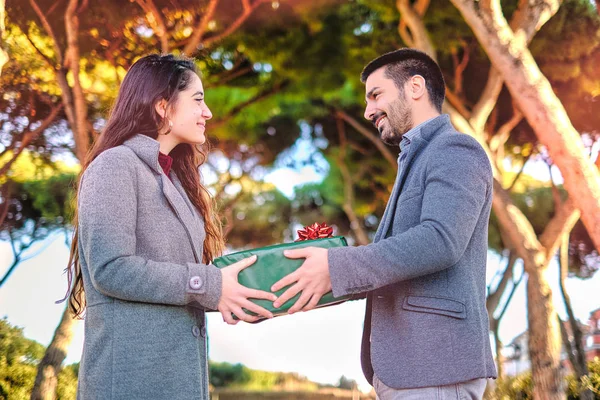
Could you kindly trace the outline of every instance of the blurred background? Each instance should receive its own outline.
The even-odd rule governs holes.
[[[365,64],[382,53],[406,46],[423,49],[441,64],[448,88],[444,109],[458,130],[475,137],[487,151],[495,172],[495,190],[489,237],[487,306],[490,317],[490,335],[500,378],[488,385],[487,398],[600,398],[600,279],[596,273],[600,263],[600,19],[598,2],[587,0],[451,0],[278,0],[0,0],[0,399],[74,399],[83,339],[83,322],[74,319],[57,300],[64,297],[74,195],[81,161],[104,125],[120,83],[131,64],[144,54],[170,52],[194,57],[202,74],[207,103],[215,116],[206,127],[212,150],[200,173],[219,203],[230,251],[294,241],[297,230],[314,222],[326,222],[354,246],[370,243],[382,215],[396,175],[398,149],[380,143],[376,130],[363,118],[364,88],[358,77]],[[360,369],[360,344],[365,304],[362,300],[255,324],[226,325],[218,314],[208,315],[211,390],[214,399],[291,399],[376,398]]]

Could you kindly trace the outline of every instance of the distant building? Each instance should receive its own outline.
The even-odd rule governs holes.
[[[504,348],[502,353],[504,357],[503,367],[506,375],[511,376],[517,375],[531,369],[531,363],[529,358],[528,341],[528,331],[525,331],[513,339],[511,343]],[[589,321],[587,325],[579,323],[583,336],[584,350],[588,361],[592,360],[596,357],[600,357],[600,307],[590,313]],[[561,365],[567,370],[571,370],[571,366],[567,353],[563,345],[561,352]],[[572,333],[568,321],[565,325],[566,330],[571,338]]]

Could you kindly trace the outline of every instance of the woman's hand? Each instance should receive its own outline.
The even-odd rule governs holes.
[[[258,258],[254,255],[221,269],[222,275],[222,291],[220,300],[218,304],[218,311],[222,314],[224,321],[234,326],[240,320],[247,322],[255,322],[263,317],[272,318],[273,314],[267,310],[251,302],[250,298],[275,301],[278,297],[273,293],[248,288],[238,283],[238,276],[239,272],[253,264]],[[259,315],[253,316],[245,313],[241,308],[244,308]],[[232,313],[240,319],[234,320]]]

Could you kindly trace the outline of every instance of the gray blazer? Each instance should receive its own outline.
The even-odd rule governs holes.
[[[204,309],[216,309],[221,293],[221,273],[215,266],[201,264],[205,233],[203,220],[187,197],[181,184],[173,172],[167,177],[158,163],[159,143],[150,137],[138,135],[119,146],[101,153],[88,167],[81,179],[79,193],[79,251],[87,303],[84,346],[79,373],[78,399],[141,399],[208,399],[207,345]]]
[[[453,128],[447,115],[442,115],[423,125],[420,136],[411,142],[404,168],[399,175],[373,243],[366,246],[330,249],[328,257],[334,296],[368,292],[362,348],[362,365],[366,378],[372,383],[373,373],[388,386],[395,388],[410,388],[446,385],[478,378],[497,377],[489,339],[489,324],[485,303],[488,226],[492,197],[492,171],[485,152],[473,138],[459,133]]]

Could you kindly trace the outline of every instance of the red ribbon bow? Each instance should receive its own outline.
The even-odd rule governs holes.
[[[314,224],[307,226],[302,229],[297,231],[299,238],[295,241],[313,240],[315,239],[328,238],[333,236],[333,228],[329,226],[325,223],[320,224],[316,222]]]

